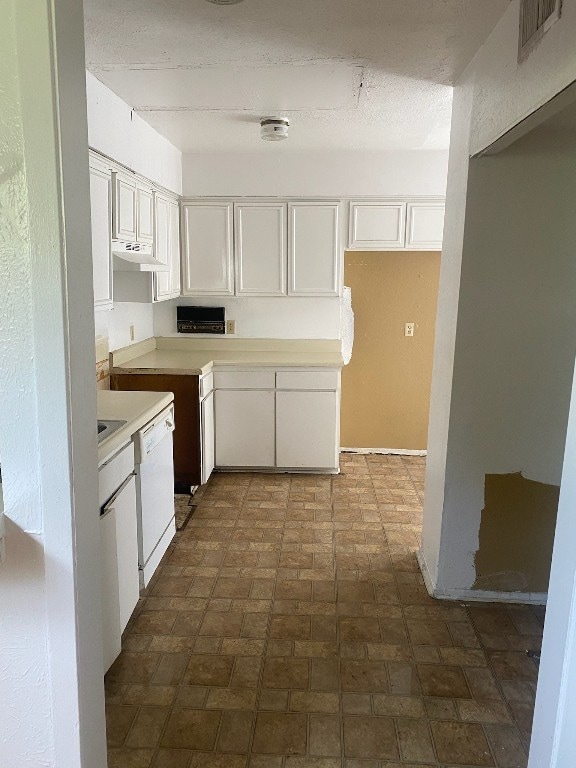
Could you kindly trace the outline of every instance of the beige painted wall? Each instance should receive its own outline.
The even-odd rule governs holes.
[[[341,445],[350,448],[390,448],[420,450],[426,449],[435,324],[440,264],[440,252],[354,252],[345,253],[345,284],[352,288],[352,303],[355,316],[355,337],[352,361],[342,371]],[[414,338],[405,337],[404,330],[406,322],[416,323]]]

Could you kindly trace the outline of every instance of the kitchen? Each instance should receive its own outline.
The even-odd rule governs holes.
[[[93,151],[91,162],[102,202],[113,206],[112,171],[128,181],[123,190],[130,196],[131,181],[137,181],[139,205],[149,213],[147,222],[136,207],[132,221],[124,231],[131,242],[132,225],[140,226],[139,239],[154,246],[154,199],[161,200],[169,214],[162,247],[174,264],[179,263],[174,244],[180,243],[174,216],[175,205],[217,200],[220,219],[230,223],[234,233],[236,207],[244,202],[266,203],[263,207],[274,207],[272,232],[285,228],[285,235],[275,243],[273,270],[261,276],[267,280],[266,295],[238,295],[238,256],[233,238],[228,237],[225,279],[226,291],[220,285],[215,293],[176,297],[178,270],[173,270],[169,283],[155,287],[153,274],[132,276],[130,281],[115,267],[117,256],[109,249],[115,216],[109,211],[99,219],[103,228],[93,227],[95,253],[106,253],[111,262],[102,259],[95,284],[99,305],[96,314],[97,375],[101,388],[106,388],[106,379],[118,373],[110,369],[110,352],[113,368],[128,364],[130,375],[146,376],[133,359],[172,351],[169,346],[174,342],[178,355],[188,346],[197,349],[201,338],[177,337],[177,306],[220,306],[226,309],[226,320],[234,322],[236,333],[214,339],[189,378],[211,375],[207,367],[213,365],[212,373],[223,375],[213,397],[227,398],[233,392],[275,403],[280,394],[288,401],[303,396],[310,402],[320,393],[330,404],[330,458],[310,459],[305,466],[336,472],[338,416],[334,404],[338,397],[339,379],[332,373],[340,369],[342,266],[341,262],[344,246],[404,250],[412,235],[407,229],[408,213],[418,204],[442,204],[446,167],[446,120],[441,140],[431,140],[427,150],[420,138],[430,132],[425,117],[410,138],[420,149],[401,149],[401,141],[371,152],[366,145],[354,143],[355,128],[345,137],[345,146],[324,151],[326,126],[318,125],[313,152],[289,151],[290,144],[270,147],[260,140],[258,120],[248,123],[232,120],[242,137],[232,152],[212,152],[194,139],[184,154],[141,118],[130,99],[123,101],[90,74],[87,78],[89,144]],[[298,205],[318,203],[333,224],[325,254],[330,254],[319,295],[298,295],[302,283],[289,281],[298,274],[288,275],[288,265],[294,257],[288,238],[289,215],[300,212]],[[103,465],[142,428],[162,414],[171,403],[159,400],[152,404],[135,405],[131,412],[101,409],[98,416],[105,421],[127,421],[125,426],[100,443],[99,460]],[[254,466],[272,468],[276,465],[278,414],[268,406],[267,455]],[[380,209],[357,219],[366,231],[348,232],[350,208],[352,202],[360,204],[377,202]],[[135,454],[133,467],[123,469],[111,494],[128,479],[128,495],[137,494],[137,479],[131,480],[129,475],[140,465]],[[54,361],[47,365],[48,346],[35,350],[39,372],[49,371],[54,379]],[[237,342],[249,358],[222,350],[226,362],[219,369],[218,345]],[[226,374],[249,374],[255,389],[242,385],[226,386]],[[449,86],[442,86],[431,100],[440,102],[443,116],[449,115]],[[123,282],[138,289],[138,301],[120,291]],[[90,498],[90,489],[77,478],[75,493]],[[291,139],[296,142],[306,132],[299,130],[295,113]],[[145,345],[129,352],[123,363],[118,361],[118,352],[137,344]],[[298,458],[281,461],[278,469],[297,468]],[[61,645],[61,660],[74,657],[74,649]],[[222,461],[221,466],[239,467],[235,455]],[[425,234],[419,242],[439,244],[438,232],[432,238]],[[86,282],[79,265],[73,285]],[[476,33],[479,41],[490,25],[488,21]],[[279,355],[277,339],[290,342]],[[77,318],[85,317],[88,301],[84,301]],[[314,378],[329,368],[330,380]],[[114,632],[130,611],[124,607]],[[271,349],[252,343],[252,339],[266,341]],[[13,485],[5,483],[12,506]],[[333,225],[337,215],[341,226],[336,235]],[[83,381],[82,373],[73,382],[78,388]],[[110,44],[121,48],[110,34]],[[298,383],[291,374],[304,375]],[[91,553],[84,551],[83,557],[90,561]],[[33,524],[22,527],[33,530],[39,527]],[[291,437],[287,444],[292,449],[295,440]],[[251,147],[249,152],[242,151],[242,145]],[[95,690],[85,684],[82,691]],[[95,570],[85,567],[86,576]],[[73,354],[78,355],[77,345],[73,345]],[[232,403],[233,416],[239,409]],[[176,414],[175,425],[178,431],[179,418]],[[355,80],[357,93],[362,85]],[[165,301],[156,301],[161,292]],[[258,347],[246,351],[247,344]],[[39,329],[43,320],[36,316]],[[89,67],[96,71],[98,61]],[[135,563],[133,547],[130,562]],[[383,122],[390,121],[389,111]],[[104,507],[108,500],[100,497]],[[86,355],[93,358],[92,348]],[[50,306],[58,306],[55,298]],[[260,152],[258,163],[253,159]],[[179,276],[185,279],[186,269]],[[308,121],[306,130],[313,127]]]
[[[129,432],[140,445],[149,420],[152,428],[170,402],[159,393],[156,404],[134,414],[131,398],[113,390],[173,392],[174,468],[174,490],[188,494],[208,481],[214,469],[334,473],[339,471],[341,369],[343,365],[343,324],[350,325],[348,304],[343,299],[343,250],[440,251],[443,225],[443,198],[419,195],[341,198],[217,197],[183,197],[171,190],[180,187],[178,152],[137,117],[124,102],[88,72],[87,77],[93,253],[99,420],[124,422],[113,435],[102,434],[99,450],[101,468],[110,469]],[[175,533],[173,513],[166,511],[147,553],[142,551],[147,501],[139,483],[137,497],[139,547],[140,586],[145,588]],[[140,157],[137,130],[169,163],[150,170],[163,184],[134,171],[135,156]],[[112,495],[120,524],[118,493],[126,479],[121,471],[117,486],[101,491],[102,523],[110,527],[109,500]],[[115,632],[116,657],[120,649],[120,637],[132,612],[124,608]],[[137,606],[134,567],[128,606]],[[146,466],[137,448],[136,478]],[[261,338],[244,325],[250,313]],[[157,497],[156,508],[171,508],[166,492],[163,502]],[[127,583],[119,572],[116,584]],[[271,331],[270,312],[277,327]],[[118,547],[117,563],[124,561]],[[111,652],[106,667],[116,658]]]

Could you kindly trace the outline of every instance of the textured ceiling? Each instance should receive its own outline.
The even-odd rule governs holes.
[[[140,113],[142,117],[185,152],[212,151],[273,151],[273,147],[259,139],[258,120],[266,112],[286,113],[292,124],[288,146],[304,150],[352,148],[385,150],[444,149],[448,147],[452,84],[501,16],[510,0],[247,0],[236,6],[216,6],[202,0],[85,0],[87,68]]]

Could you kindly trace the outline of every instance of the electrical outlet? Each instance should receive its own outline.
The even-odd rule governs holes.
[[[415,323],[411,322],[413,323],[406,323],[405,326],[405,336],[408,337],[412,337],[414,336],[415,328]]]
[[[226,322],[226,333],[229,334],[235,334],[235,321],[233,320],[229,320],[227,321]]]
[[[130,325],[129,329],[130,335],[130,340],[133,341],[135,340],[135,325]]]

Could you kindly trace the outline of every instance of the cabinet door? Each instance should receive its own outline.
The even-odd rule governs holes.
[[[154,218],[154,195],[150,188],[138,186],[136,192],[137,216],[137,241],[144,243],[152,243],[154,232],[153,228]]]
[[[155,195],[155,224],[154,228],[155,238],[154,246],[155,258],[164,264],[171,266],[172,257],[171,250],[171,216],[170,201],[166,198],[160,195]],[[154,278],[155,300],[158,301],[169,299],[172,295],[172,280],[171,271],[154,273]]]
[[[278,391],[276,395],[276,440],[277,466],[285,468],[301,468],[334,469],[338,468],[338,392]]]
[[[135,477],[131,476],[126,482],[110,503],[115,510],[116,526],[118,573],[119,595],[119,609],[120,631],[124,630],[137,604],[139,596],[138,544],[137,521],[136,494]]]
[[[182,209],[184,286],[182,295],[193,296],[213,295],[218,296],[234,294],[234,285],[232,264],[233,224],[233,203],[191,203],[184,204]]]
[[[180,296],[181,288],[181,260],[180,237],[180,222],[179,207],[178,203],[174,201],[170,201],[169,206],[170,228],[170,260],[171,268],[170,272],[171,280],[171,289],[172,297],[176,297]]]
[[[321,203],[290,203],[289,208],[289,295],[302,296],[338,296],[340,291],[340,265],[341,257],[339,243],[339,217],[340,205],[336,203]]]
[[[113,239],[118,239],[132,241],[136,239],[137,208],[136,184],[134,180],[115,172],[112,174],[113,180]]]
[[[416,250],[442,250],[445,208],[444,203],[408,203],[408,219],[406,248]]]
[[[286,295],[287,250],[287,234],[286,229],[287,205],[282,203],[243,203],[235,205],[235,245],[236,267],[236,295],[273,296]]]
[[[111,235],[111,177],[110,173],[95,167],[90,167],[91,232],[93,269],[94,302],[96,307],[110,307],[113,299],[112,288]]]
[[[356,202],[352,201],[350,205],[349,238],[349,248],[359,250],[387,250],[404,248],[405,240],[406,203]]]
[[[214,392],[211,392],[201,403],[201,484],[207,483],[214,469],[215,463],[215,433],[214,410]]]
[[[273,467],[275,463],[275,391],[259,391],[217,390],[215,394],[215,430],[216,466],[225,467]]]
[[[101,610],[104,671],[108,670],[121,651],[121,639],[119,597],[118,568],[116,542],[116,512],[113,508],[100,518],[100,552],[101,574]]]

